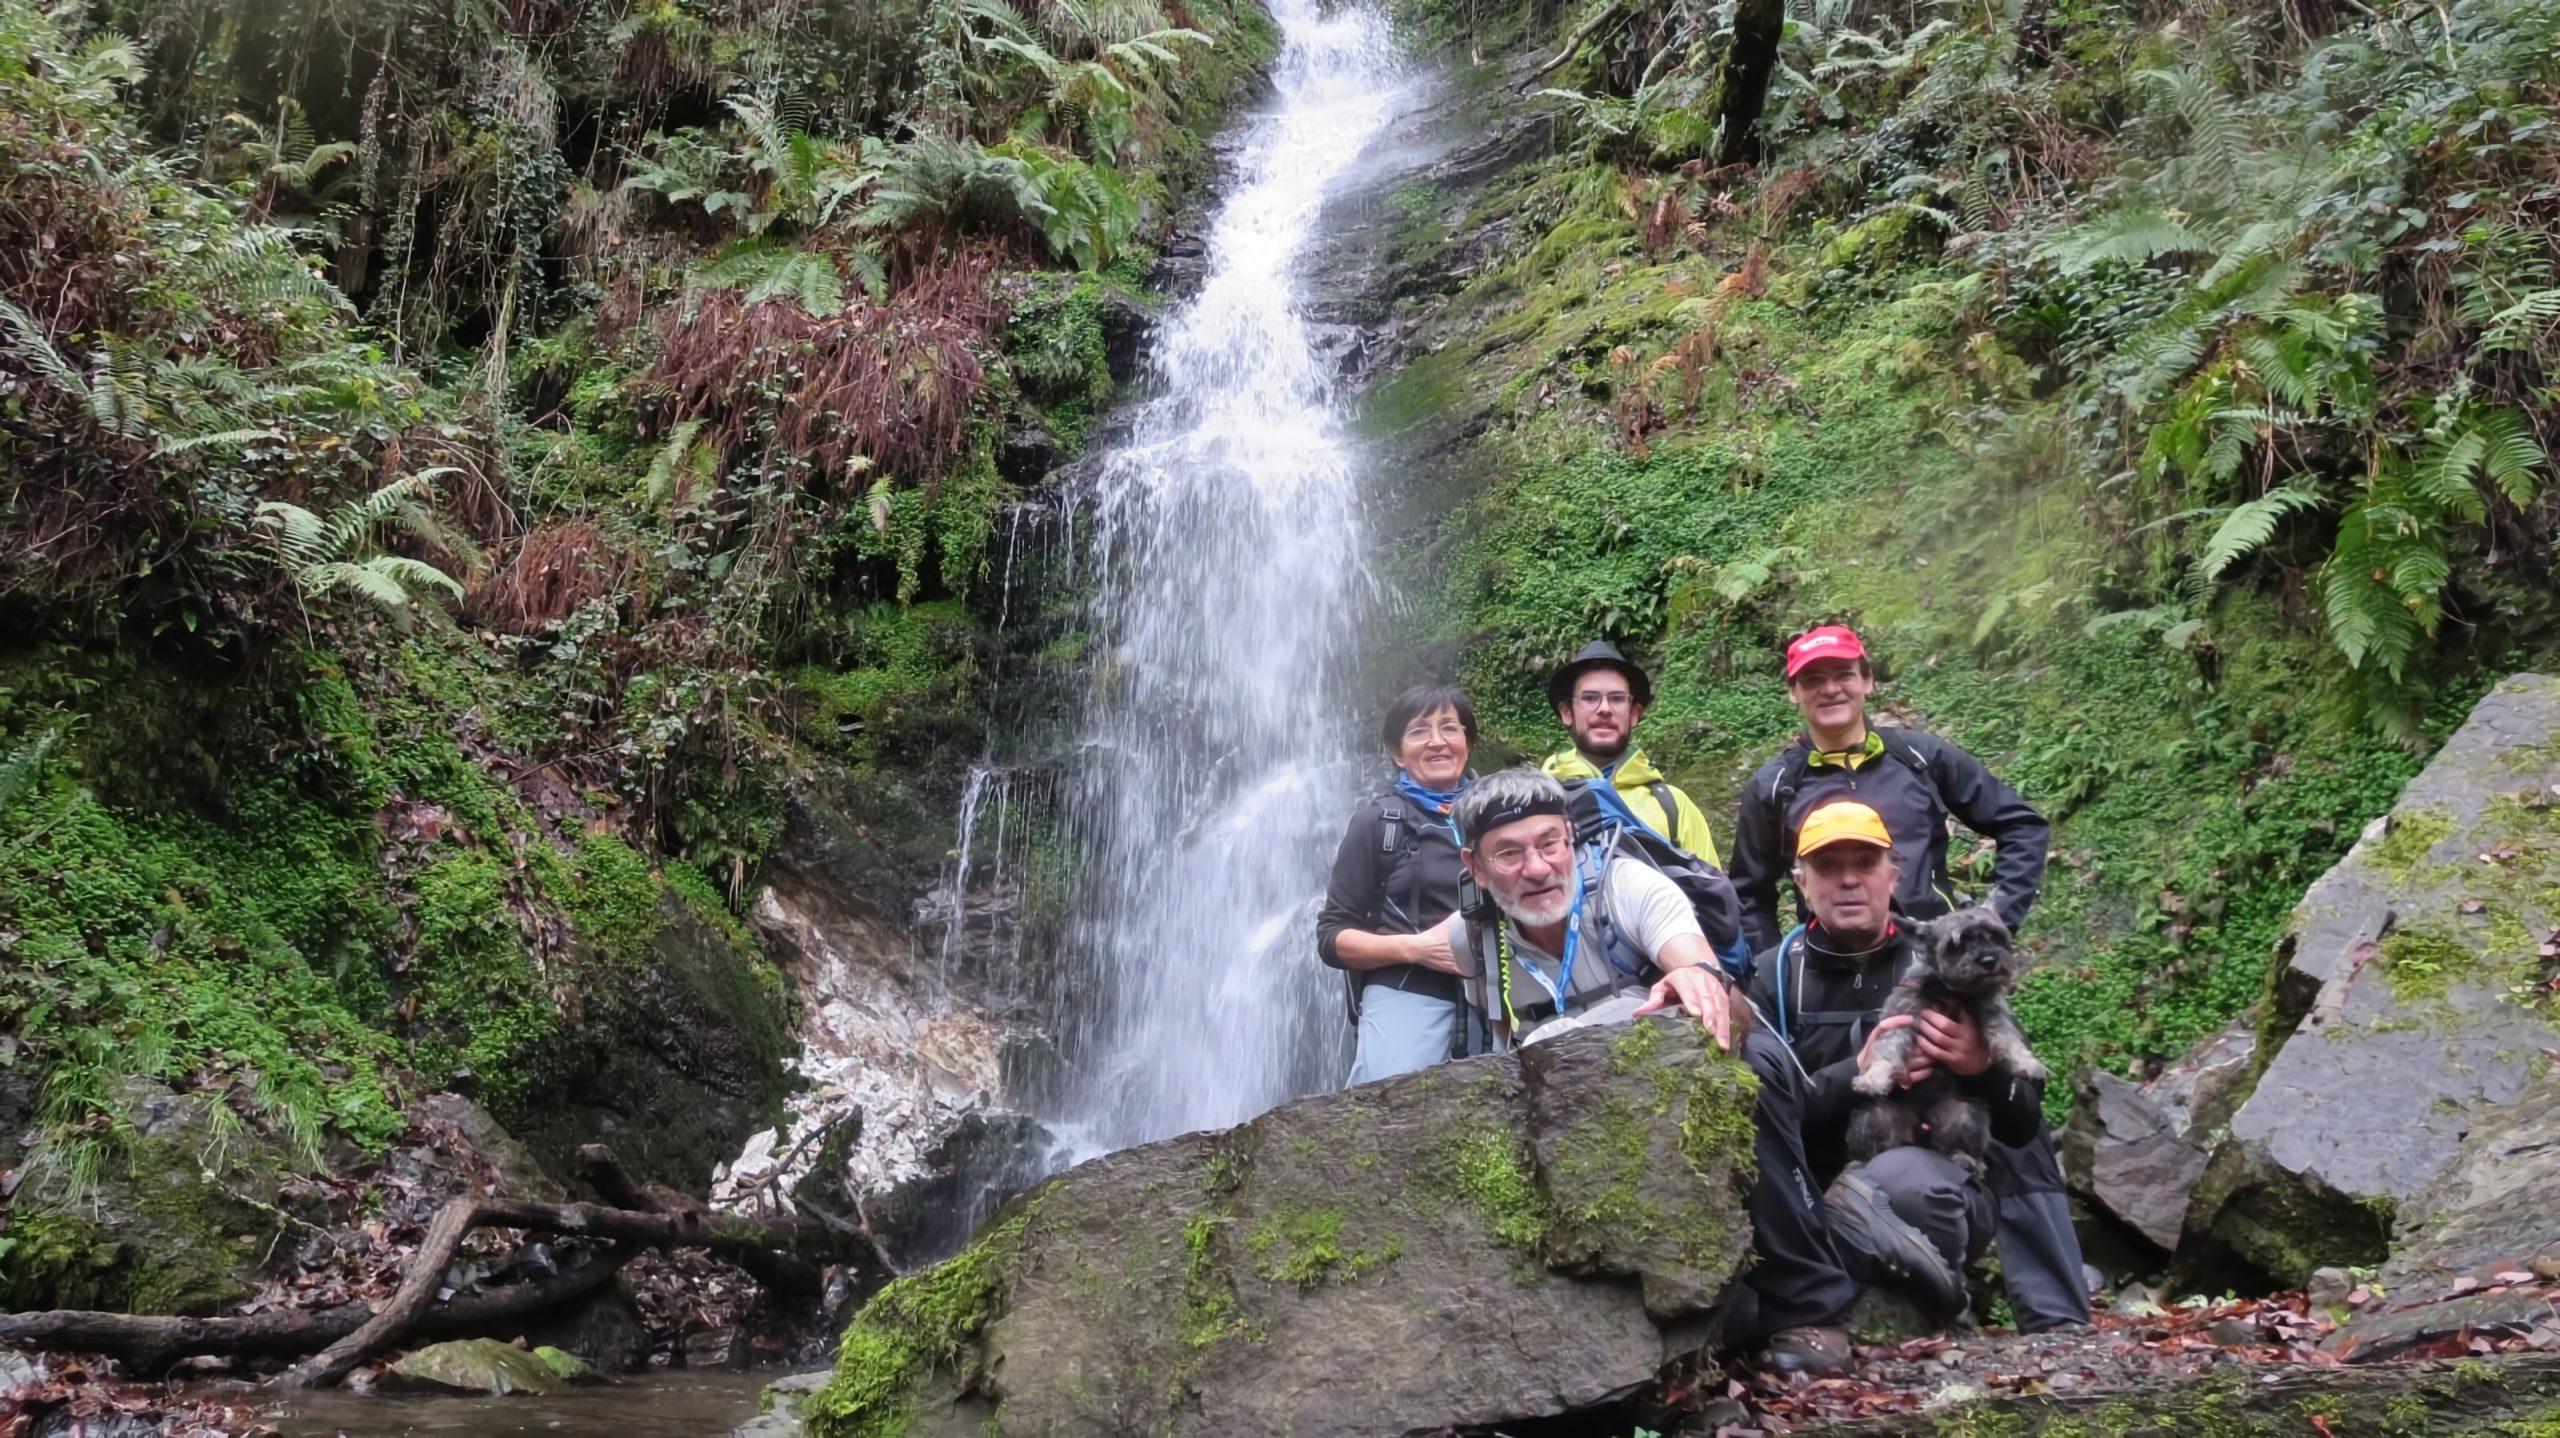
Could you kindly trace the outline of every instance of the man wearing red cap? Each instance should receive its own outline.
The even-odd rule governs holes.
[[[1806,813],[1830,799],[1855,799],[1879,812],[1905,859],[1896,903],[1901,913],[1916,922],[1946,914],[1954,903],[1947,872],[1949,816],[1995,842],[1994,885],[1984,900],[2016,932],[2041,888],[2050,830],[2044,817],[1966,750],[1932,735],[1869,724],[1865,706],[1876,689],[1867,651],[1855,631],[1835,625],[1811,629],[1788,646],[1785,673],[1789,694],[1806,725],[1787,750],[1758,770],[1743,793],[1729,872],[1742,904],[1744,930],[1755,952],[1773,946],[1792,924],[1781,919],[1778,891]]]
[[[2046,819],[1969,752],[1936,736],[1869,724],[1866,709],[1876,687],[1867,651],[1856,632],[1839,625],[1809,630],[1787,647],[1786,686],[1806,725],[1789,747],[1757,772],[1744,791],[1729,873],[1741,900],[1744,929],[1757,953],[1755,982],[1781,967],[1779,949],[1812,936],[1780,918],[1777,888],[1782,875],[1798,884],[1796,912],[1804,912],[1803,877],[1789,874],[1811,814],[1846,800],[1872,810],[1889,834],[1896,863],[1889,910],[1900,919],[1918,922],[1945,914],[1955,903],[1946,869],[1949,816],[1995,841],[1993,891],[1983,899],[2016,932],[2040,890],[2050,835]],[[2088,1320],[2078,1249],[2051,1137],[2040,1131],[2021,1144],[2014,1132],[1997,1134],[1987,1156],[2004,1285],[2022,1328],[2031,1332]]]

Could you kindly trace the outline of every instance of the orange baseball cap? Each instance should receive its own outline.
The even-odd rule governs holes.
[[[1864,804],[1852,801],[1836,801],[1817,808],[1806,818],[1798,837],[1796,853],[1800,856],[1837,843],[1857,843],[1891,851],[1894,842],[1876,810]]]
[[[1784,678],[1791,680],[1807,665],[1818,660],[1835,659],[1865,660],[1868,656],[1859,636],[1847,626],[1829,625],[1811,629],[1790,643],[1786,651]]]

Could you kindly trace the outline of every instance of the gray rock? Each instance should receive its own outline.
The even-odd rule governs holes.
[[[2306,1300],[2314,1311],[2343,1308],[2347,1303],[2356,1285],[2354,1279],[2345,1269],[2331,1266],[2314,1270],[2306,1286]]]
[[[1231,1132],[1195,1134],[1110,1155],[1073,1170],[1017,1202],[958,1259],[882,1291],[849,1328],[830,1405],[840,1431],[860,1431],[870,1416],[912,1411],[914,1434],[1008,1431],[1058,1435],[1290,1433],[1300,1438],[1536,1421],[1612,1401],[1713,1340],[1723,1293],[1746,1259],[1751,1090],[1737,1061],[1711,1053],[1691,1025],[1664,1018],[1572,1033],[1513,1056],[1473,1060],[1286,1105]]]
[[[2549,1020],[2509,991],[2542,969],[2534,944],[2560,922],[2560,811],[2550,807],[2560,778],[2560,678],[2518,674],[2498,684],[2386,815],[2303,898],[2280,945],[2263,1032],[2291,1032],[2231,1120],[2185,1217],[2180,1263],[2197,1273],[2234,1259],[2295,1283],[2323,1264],[2369,1264],[2382,1258],[2393,1206],[2414,1200],[2447,1170],[2465,1133],[2489,1111],[2520,1099],[2555,1035]]]
[[[766,1386],[762,1400],[762,1412],[754,1419],[734,1430],[730,1438],[799,1438],[807,1431],[801,1415],[801,1405],[830,1382],[833,1376],[831,1369],[788,1375]]]
[[[2114,1074],[2094,1070],[2083,1083],[2079,1102],[2060,1142],[2065,1169],[2074,1190],[2093,1207],[2119,1221],[2164,1254],[2176,1246],[2194,1186],[2206,1169],[2208,1151],[2185,1136],[2176,1114],[2151,1098],[2143,1089]]]
[[[494,1339],[480,1338],[434,1344],[406,1354],[376,1381],[377,1389],[388,1392],[415,1391],[493,1394],[546,1393],[565,1381],[534,1353]]]
[[[523,1330],[526,1341],[537,1347],[554,1347],[579,1357],[605,1374],[636,1373],[647,1366],[651,1344],[625,1280],[618,1278],[595,1293]]]
[[[2391,1253],[2371,1285],[2383,1298],[2357,1312],[2332,1340],[2341,1347],[2351,1344],[2360,1355],[2383,1354],[2464,1329],[2514,1331],[2550,1317],[2552,1290],[2544,1276],[2560,1261],[2560,1072],[2537,1079],[2516,1103],[2483,1114],[2444,1173],[2401,1208]],[[2525,1275],[2529,1281],[2500,1284],[2501,1275]],[[2470,1290],[2504,1287],[2500,1294]]]
[[[751,1355],[747,1336],[741,1329],[725,1326],[689,1334],[682,1341],[683,1366],[692,1369],[734,1369],[746,1367]]]

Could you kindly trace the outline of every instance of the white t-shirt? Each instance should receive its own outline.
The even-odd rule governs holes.
[[[1668,878],[1640,861],[1613,854],[1606,864],[1602,884],[1607,924],[1619,939],[1618,959],[1632,964],[1642,958],[1658,966],[1664,947],[1683,934],[1704,937],[1688,897]],[[1593,905],[1587,903],[1565,1012],[1630,981],[1607,952],[1600,926],[1594,923]],[[1562,959],[1531,941],[1505,916],[1511,942],[1513,1004],[1518,1007],[1551,1002]],[[1468,953],[1464,915],[1453,915],[1446,934],[1454,954]]]

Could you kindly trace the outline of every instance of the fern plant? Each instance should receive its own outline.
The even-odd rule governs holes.
[[[256,506],[256,522],[270,535],[275,559],[307,598],[319,599],[343,594],[366,603],[404,627],[412,620],[422,597],[431,599],[438,593],[457,600],[462,596],[462,585],[444,571],[421,560],[378,550],[378,531],[388,523],[405,523],[416,529],[434,525],[421,502],[431,494],[435,480],[456,470],[440,466],[397,479],[359,498],[340,505],[326,517],[285,501],[267,500]]]

